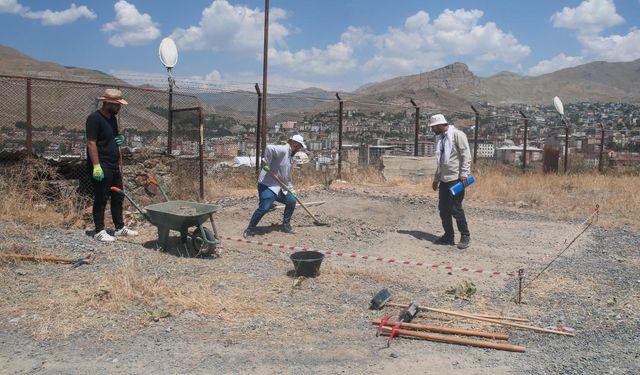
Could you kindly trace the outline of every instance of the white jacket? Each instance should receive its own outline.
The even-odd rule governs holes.
[[[279,177],[289,189],[293,188],[291,180],[291,172],[293,164],[291,153],[291,148],[289,144],[283,145],[267,145],[265,149],[264,158],[266,165],[270,166],[270,171]],[[263,168],[259,174],[258,183],[266,186],[277,195],[282,191],[280,186]],[[282,192],[286,195],[287,191],[286,190]]]
[[[453,126],[449,124],[447,132],[442,134],[437,137],[436,148],[436,157],[437,163],[436,172],[434,177],[434,181],[447,182],[455,181],[463,177],[467,177],[470,173],[470,162],[471,158],[470,149],[466,135],[461,131],[457,129]]]

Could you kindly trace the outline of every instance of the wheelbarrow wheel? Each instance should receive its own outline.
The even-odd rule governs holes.
[[[215,249],[215,245],[212,245],[206,242],[199,227],[193,233],[191,239],[191,244],[192,248],[195,252],[196,256],[210,256],[214,253]],[[214,236],[211,230],[205,227],[203,229],[206,236],[210,240],[214,238]]]

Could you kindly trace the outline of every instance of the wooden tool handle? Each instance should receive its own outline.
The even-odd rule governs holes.
[[[530,320],[523,318],[506,316],[494,315],[482,314],[468,313],[460,312],[466,314],[484,318],[500,320],[508,320],[522,322],[527,322]],[[405,307],[409,305],[388,302],[385,304],[389,306],[400,307]],[[434,309],[420,307],[421,310],[426,311],[431,311]],[[446,313],[459,313],[454,311],[449,311]],[[446,310],[440,310],[438,312],[448,311]]]
[[[384,324],[387,326],[393,326],[398,322],[402,328],[407,328],[415,330],[437,332],[442,333],[455,334],[467,336],[472,336],[502,340],[508,340],[510,336],[506,334],[463,329],[446,327],[434,326],[415,323],[388,321]],[[381,320],[377,319],[373,320],[373,324],[380,325]]]
[[[515,352],[525,352],[527,347],[503,343],[497,343],[479,340],[444,335],[400,329],[398,329],[397,334],[403,336],[413,337],[432,341],[455,344],[486,348]],[[393,328],[384,326],[382,329],[383,333],[390,333]]]
[[[72,264],[76,261],[74,259],[54,256],[34,255],[15,254],[7,253],[0,253],[0,258],[4,258],[24,260],[33,261],[44,261],[48,262],[63,263]]]
[[[280,177],[275,174],[270,170],[266,172],[280,185],[280,187],[289,193],[293,194],[291,191],[280,178]],[[296,199],[297,203],[301,205],[305,211],[309,214],[314,221],[315,222],[319,222],[316,218],[301,201],[297,196],[295,193],[294,196],[295,200]]]
[[[548,329],[517,323],[504,321],[493,319],[486,318],[466,313],[439,309],[420,306],[419,309],[422,311],[426,311],[437,312],[449,315],[455,316],[492,323],[500,325],[520,328],[530,330],[535,332],[548,333],[567,336],[574,336],[574,334],[569,332],[565,332]],[[399,304],[391,303],[387,303],[386,305],[393,306],[406,306]]]

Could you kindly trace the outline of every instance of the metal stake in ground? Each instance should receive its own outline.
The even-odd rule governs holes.
[[[518,270],[518,292],[516,304],[521,304],[522,292],[522,284],[524,276],[524,269],[522,268]]]

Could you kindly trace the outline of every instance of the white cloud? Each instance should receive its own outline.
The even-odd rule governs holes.
[[[37,20],[41,21],[42,25],[47,26],[57,26],[71,23],[76,21],[81,18],[92,20],[96,19],[96,14],[90,9],[84,5],[78,6],[72,3],[68,9],[61,11],[53,11],[48,9],[41,11],[34,11],[29,8],[22,5],[15,0],[0,0],[0,13],[4,13],[17,14],[25,18]]]
[[[602,60],[613,62],[622,61],[628,61],[640,58],[640,31],[633,27],[626,35],[615,34],[603,37],[602,33],[606,28],[620,24],[624,22],[624,18],[618,14],[613,0],[585,0],[575,8],[564,8],[551,17],[554,26],[573,29],[577,29],[577,39],[582,47],[583,61]]]
[[[536,65],[526,70],[525,74],[531,76],[536,76],[556,71],[561,69],[568,68],[583,64],[585,62],[582,56],[568,56],[562,53],[549,60],[542,60]]]
[[[357,68],[356,50],[360,49],[366,53],[373,50],[373,56],[362,64],[362,69],[370,78],[379,79],[436,68],[445,64],[450,56],[470,58],[477,66],[496,61],[513,63],[528,55],[530,51],[529,47],[521,44],[510,34],[503,31],[493,22],[482,24],[478,21],[483,15],[483,11],[459,9],[454,11],[447,9],[433,21],[427,12],[421,11],[407,18],[403,26],[399,28],[390,27],[385,33],[377,35],[364,28],[349,27],[341,36],[340,41],[323,48],[313,48],[292,52],[288,50],[270,49],[270,61],[274,64],[284,65],[294,71],[306,73],[326,75],[336,75]]]
[[[185,29],[181,28],[175,29],[171,36],[181,48],[186,49],[241,52],[259,53],[263,48],[264,12],[243,6],[233,6],[226,0],[214,0],[209,7],[203,10],[201,20],[197,26],[191,26]],[[269,35],[269,45],[283,45],[285,37],[289,34],[289,29],[276,21],[286,18],[287,14],[283,9],[270,8]]]
[[[366,38],[366,34],[362,29],[350,28],[342,35],[340,42],[328,46],[324,49],[314,48],[306,49],[295,52],[291,52],[287,50],[278,50],[274,48],[270,48],[269,53],[269,61],[275,65],[283,65],[296,72],[323,75],[338,75],[357,67],[357,61],[354,56],[354,50],[353,45],[360,45]]]
[[[53,11],[49,10],[39,11],[27,11],[23,13],[23,16],[30,19],[39,19],[44,26],[56,26],[71,23],[83,17],[91,20],[96,19],[96,14],[84,5],[78,7],[74,4],[71,4],[71,7],[63,11]]]
[[[0,13],[20,14],[25,11],[29,9],[27,8],[26,8],[20,4],[15,0],[0,0]]]
[[[141,14],[134,5],[124,0],[119,0],[114,6],[116,13],[116,17],[114,21],[103,25],[102,31],[112,35],[108,38],[110,44],[117,47],[123,47],[127,45],[142,45],[154,40],[160,36],[159,25],[152,20],[150,15],[146,14]]]
[[[564,28],[575,29],[582,33],[598,33],[606,28],[617,25],[624,22],[624,18],[617,13],[613,0],[585,0],[580,5],[575,8],[564,7],[561,11],[552,15],[551,20],[554,26]]]
[[[471,64],[482,65],[491,62],[503,62],[514,63],[531,53],[530,47],[522,44],[511,34],[503,31],[492,21],[482,25],[479,21],[484,12],[476,9],[472,10],[458,9],[454,11],[447,9],[432,21],[428,13],[420,11],[406,20],[403,28],[389,28],[386,33],[376,36],[375,46],[376,50],[375,56],[364,64],[365,70],[394,75],[441,67],[451,56],[469,59]]]
[[[634,29],[625,35],[595,36],[579,36],[578,39],[588,54],[595,59],[613,62],[618,61],[630,61],[640,58],[640,30]]]

